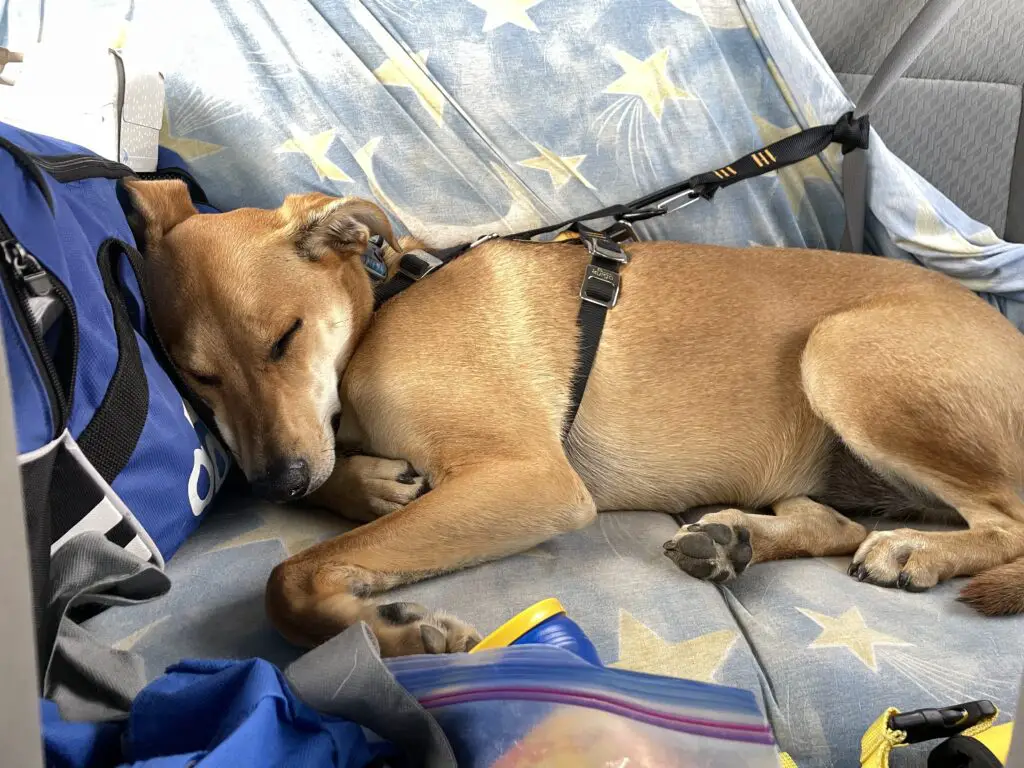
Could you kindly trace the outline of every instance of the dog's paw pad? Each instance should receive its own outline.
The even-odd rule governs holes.
[[[891,531],[876,531],[869,535],[856,552],[848,571],[857,580],[884,587],[890,587],[913,592],[925,591],[936,585],[942,578],[944,559],[925,533],[908,529]]]
[[[482,639],[481,635],[471,626],[451,615],[441,612],[430,612],[421,605],[414,603],[391,603],[378,606],[377,613],[380,621],[375,622],[374,631],[380,645],[381,655],[386,657],[419,654],[431,654],[467,652],[477,645]]]
[[[665,554],[682,570],[693,577],[720,583],[734,578],[744,571],[749,564],[752,556],[749,531],[745,526],[716,523],[702,524],[698,523],[684,527],[672,540],[664,543]]]

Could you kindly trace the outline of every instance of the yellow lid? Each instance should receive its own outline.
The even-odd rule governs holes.
[[[487,636],[469,652],[471,653],[481,650],[505,647],[513,643],[524,634],[542,622],[565,611],[561,603],[556,598],[549,598],[534,604],[506,622]]]

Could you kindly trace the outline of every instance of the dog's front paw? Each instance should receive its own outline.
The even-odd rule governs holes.
[[[431,612],[419,604],[406,602],[397,602],[377,606],[379,621],[374,623],[373,629],[380,645],[381,655],[387,657],[420,654],[434,654],[460,652],[468,652],[480,642],[482,637],[473,627],[455,617],[440,611]]]
[[[943,564],[946,559],[938,545],[929,533],[907,529],[899,529],[891,531],[875,531],[868,536],[856,552],[849,569],[850,575],[862,581],[885,587],[894,587],[911,591],[923,591],[929,589],[945,578]]]
[[[744,571],[750,562],[752,555],[749,530],[741,525],[726,525],[719,523],[701,524],[685,525],[674,538],[664,544],[665,553],[681,570],[694,577],[719,583],[732,579]]]
[[[364,509],[355,510],[349,516],[354,518],[358,515],[360,521],[368,521],[391,513],[401,508],[430,490],[429,484],[426,478],[419,475],[410,463],[405,461],[358,455],[348,457],[350,471],[358,478],[364,501]]]

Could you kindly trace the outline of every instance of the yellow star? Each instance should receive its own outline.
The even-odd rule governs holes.
[[[327,158],[326,154],[335,137],[335,131],[330,129],[312,136],[308,135],[300,128],[296,126],[291,126],[292,139],[287,140],[275,149],[275,153],[296,153],[305,154],[312,163],[320,178],[340,182],[351,182],[352,180],[344,171]]]
[[[261,526],[235,537],[209,550],[206,554],[258,542],[280,540],[289,557],[327,538],[339,535],[351,529],[352,525],[345,523],[342,519],[323,510],[284,506],[268,503],[257,507],[256,512],[261,521]]]
[[[667,47],[656,52],[642,62],[622,50],[614,49],[612,54],[619,66],[624,70],[624,74],[605,89],[605,93],[637,96],[642,99],[656,120],[660,121],[663,114],[665,101],[669,99],[690,99],[694,98],[690,93],[677,87],[670,79],[667,70],[669,51]]]
[[[668,642],[624,610],[619,610],[619,661],[610,666],[640,672],[685,678],[705,682],[712,682],[716,673],[728,655],[738,636],[735,630],[721,630],[679,642]]]
[[[532,7],[538,4],[543,0],[469,0],[472,4],[486,12],[483,28],[483,32],[490,32],[507,23],[513,24],[529,31],[540,31],[526,12]]]
[[[547,172],[555,189],[561,188],[574,177],[589,189],[596,189],[593,185],[583,177],[578,168],[585,159],[587,155],[568,156],[562,157],[536,142],[532,142],[540,153],[537,157],[519,161],[518,165]]]
[[[835,182],[820,157],[816,156],[766,175],[775,174],[793,212],[798,214],[806,193],[806,183],[808,179],[817,179],[834,185]],[[763,145],[771,144],[800,131],[798,126],[782,128],[758,116],[754,117]]]
[[[225,148],[221,145],[190,138],[177,136],[172,133],[170,125],[169,114],[165,107],[159,138],[159,144],[175,152],[185,160],[190,162],[200,158],[214,154]]]
[[[375,70],[374,74],[381,83],[387,86],[404,87],[411,88],[422,105],[434,118],[439,126],[443,123],[444,96],[427,73],[426,66],[429,50],[423,50],[411,55],[402,53],[388,59]]]
[[[735,0],[667,0],[679,10],[702,19],[708,27],[723,29],[744,29],[748,26]]]
[[[823,632],[807,647],[811,649],[822,648],[847,648],[866,666],[874,672],[878,672],[875,645],[900,646],[912,645],[867,627],[858,608],[855,605],[838,617],[832,617],[801,608],[796,609],[821,627]]]

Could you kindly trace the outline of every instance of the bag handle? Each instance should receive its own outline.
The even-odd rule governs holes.
[[[122,241],[110,237],[100,245],[97,261],[105,292],[112,309],[118,352],[117,364],[101,404],[77,440],[79,447],[106,482],[111,483],[127,464],[137,445],[147,419],[149,407],[149,387],[136,334],[137,330],[132,322],[121,283],[116,274],[121,255],[125,257],[141,286],[141,274],[131,256],[133,248]]]

